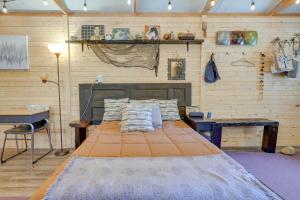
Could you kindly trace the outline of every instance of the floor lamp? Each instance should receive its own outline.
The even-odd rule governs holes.
[[[48,48],[56,57],[57,61],[57,82],[55,81],[48,80],[48,75],[46,74],[39,75],[43,83],[47,83],[48,82],[56,84],[58,87],[59,106],[59,112],[60,130],[60,139],[61,145],[60,150],[56,151],[55,154],[57,156],[63,156],[69,153],[69,151],[64,149],[63,146],[62,126],[61,113],[61,103],[60,86],[60,82],[59,63],[59,58],[64,49],[64,45],[62,44],[50,44],[49,43]]]

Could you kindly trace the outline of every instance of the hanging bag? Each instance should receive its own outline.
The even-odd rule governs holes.
[[[217,67],[214,60],[214,54],[211,54],[210,60],[207,65],[205,71],[205,82],[209,83],[213,83],[220,79],[221,79],[219,75]]]

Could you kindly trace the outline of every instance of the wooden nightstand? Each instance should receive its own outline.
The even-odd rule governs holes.
[[[73,121],[69,124],[71,128],[72,127],[75,128],[75,148],[78,148],[81,144],[86,138],[86,135],[87,129],[89,126],[91,122],[90,121],[82,120],[80,121],[76,120],[78,121]]]
[[[191,117],[187,116],[186,121],[187,124],[196,131],[208,140],[213,143],[212,137],[213,129],[213,124],[214,122],[210,120],[205,119],[198,117]]]

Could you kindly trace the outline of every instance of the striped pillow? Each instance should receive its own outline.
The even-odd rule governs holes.
[[[121,99],[104,99],[104,108],[105,110],[103,118],[104,121],[110,121],[121,120],[121,109],[125,104],[129,103],[129,98],[125,98]]]
[[[180,120],[180,117],[178,109],[177,100],[178,99],[174,99],[172,100],[156,100],[159,102],[160,108],[162,119],[163,120]]]
[[[121,132],[127,132],[140,131],[145,132],[150,131],[154,131],[154,129],[152,123],[152,107],[150,106],[145,105],[141,104],[128,104],[123,107],[122,112]]]

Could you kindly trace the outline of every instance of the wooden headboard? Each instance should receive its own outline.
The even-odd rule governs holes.
[[[80,112],[80,116],[83,115],[82,119],[91,120],[93,124],[99,124],[102,120],[104,112],[104,99],[114,99],[127,98],[139,100],[148,99],[161,99],[159,100],[178,99],[178,106],[181,117],[184,118],[185,116],[185,106],[191,106],[191,83],[128,83],[114,83],[112,84],[79,84],[79,92]],[[89,101],[90,93],[92,88],[92,95],[90,101],[89,106],[85,109]],[[86,110],[84,115],[82,114]]]

